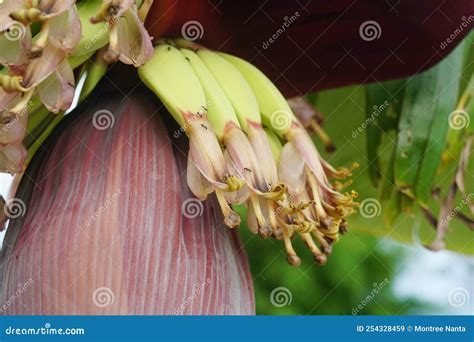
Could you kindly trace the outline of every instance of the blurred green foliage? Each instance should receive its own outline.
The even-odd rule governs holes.
[[[270,315],[398,315],[416,312],[430,312],[433,308],[429,304],[395,297],[393,289],[397,272],[409,258],[413,258],[412,249],[397,247],[384,250],[383,239],[389,238],[411,244],[433,241],[435,231],[416,209],[398,214],[396,222],[383,221],[384,214],[389,208],[383,202],[378,213],[369,219],[357,213],[349,218],[350,231],[335,245],[326,265],[320,266],[314,261],[311,254],[298,237],[293,241],[294,247],[303,262],[297,269],[288,265],[282,242],[271,239],[265,241],[241,228],[242,239],[248,254],[255,287],[257,314]],[[359,192],[361,201],[365,199],[380,199],[380,190],[369,181],[370,159],[367,155],[367,132],[357,135],[352,134],[366,119],[367,106],[365,85],[354,86],[323,91],[308,97],[325,116],[324,128],[331,137],[337,148],[333,154],[326,153],[320,141],[314,140],[323,157],[335,166],[347,166],[356,160],[361,167],[354,172],[352,188]],[[448,248],[468,254],[473,254],[472,245],[465,241],[472,241],[472,232],[455,222],[451,222],[446,240]],[[396,142],[395,136],[384,133],[378,155],[382,165],[386,165]],[[445,170],[438,176],[449,181],[452,177],[445,177],[456,170],[455,162],[449,170]],[[280,305],[272,293],[282,287],[280,298],[284,305]],[[419,229],[414,236],[414,227],[418,225]],[[385,167],[380,170],[384,175]],[[374,294],[374,288],[380,289]]]
[[[414,301],[408,301],[397,299],[392,293],[393,279],[397,262],[404,252],[401,248],[395,248],[387,252],[382,251],[380,244],[380,239],[362,234],[350,232],[341,239],[334,247],[333,254],[329,257],[326,265],[320,266],[314,261],[311,254],[299,239],[295,239],[295,247],[302,260],[301,266],[297,268],[289,266],[286,261],[286,255],[281,242],[270,239],[264,241],[259,237],[252,234],[245,229],[241,229],[241,236],[248,254],[255,288],[257,314],[264,315],[390,315],[405,314],[417,308],[420,304]],[[291,303],[281,306],[272,304],[272,291],[280,287],[286,287],[291,292]],[[372,299],[366,300],[371,294],[375,287],[383,287]],[[358,308],[360,304],[362,309]]]

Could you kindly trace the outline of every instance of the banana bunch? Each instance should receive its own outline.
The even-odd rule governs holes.
[[[303,239],[318,263],[324,264],[332,250],[332,246],[347,229],[346,217],[357,207],[355,192],[341,193],[342,183],[331,184],[329,179],[343,179],[351,176],[351,169],[343,168],[337,170],[321,158],[309,135],[294,115],[284,97],[267,77],[253,65],[237,57],[209,50],[199,45],[184,40],[160,41],[150,60],[139,69],[140,78],[160,99],[174,118],[182,127],[189,138],[187,178],[188,185],[195,196],[202,201],[214,191],[224,216],[224,223],[232,229],[240,224],[240,216],[233,210],[232,205],[245,203],[247,208],[247,223],[250,230],[264,238],[272,237],[284,241],[288,262],[297,267],[301,262],[292,244],[292,238],[298,235]]]

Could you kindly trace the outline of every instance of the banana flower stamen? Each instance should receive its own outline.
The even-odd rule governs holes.
[[[45,21],[42,25],[40,31],[36,37],[35,43],[34,44],[31,48],[29,54],[30,59],[34,59],[38,58],[42,56],[43,50],[46,46],[48,42],[50,27],[49,21]]]
[[[103,3],[98,14],[90,19],[90,22],[94,24],[102,22],[108,22],[109,24],[113,24],[117,18],[121,16],[133,5],[134,1],[126,0],[107,0],[102,2]]]
[[[216,189],[215,191],[217,199],[224,217],[224,223],[230,228],[235,228],[239,226],[241,221],[240,216],[233,210],[232,209],[225,199],[223,191],[219,189]]]
[[[13,76],[0,74],[0,85],[7,93],[20,92],[26,92],[29,90],[23,86],[23,77],[21,76]]]
[[[309,249],[313,255],[315,260],[318,264],[323,265],[327,262],[327,256],[323,253],[321,251],[315,243],[312,238],[311,234],[309,233],[300,233],[300,235]]]
[[[298,266],[301,264],[301,260],[296,253],[292,245],[291,241],[291,237],[293,234],[293,228],[281,219],[279,223],[280,223],[282,230],[283,239],[285,247],[287,254],[287,260],[290,265],[294,266]]]
[[[10,13],[10,18],[16,21],[20,22],[25,25],[29,25],[29,24],[38,22],[42,20],[43,20],[43,14],[41,10],[35,7],[29,7],[31,8],[17,10]]]

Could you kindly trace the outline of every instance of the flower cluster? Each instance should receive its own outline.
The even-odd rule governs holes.
[[[347,229],[346,217],[351,214],[358,205],[353,199],[358,195],[354,192],[340,192],[349,182],[342,183],[338,181],[351,176],[352,170],[347,168],[335,169],[321,157],[308,133],[293,112],[287,101],[271,81],[256,67],[237,57],[210,50],[193,42],[182,40],[161,40],[150,61],[138,71],[144,83],[157,95],[178,123],[183,127],[189,139],[187,178],[188,186],[198,199],[205,200],[212,192],[216,196],[224,217],[224,223],[231,228],[239,227],[240,217],[233,209],[234,205],[245,204],[247,211],[247,226],[254,233],[264,238],[272,237],[285,243],[288,263],[295,266],[300,265],[300,259],[292,245],[292,239],[298,235],[305,242],[319,264],[324,264],[331,251],[331,247]]]
[[[56,1],[52,0],[20,0],[16,1],[5,1],[0,4],[0,141],[0,172],[21,173],[25,167],[26,149],[22,144],[28,124],[28,117],[31,112],[45,106],[48,112],[57,113],[69,108],[73,100],[75,92],[75,84],[74,69],[79,67],[104,46],[97,43],[82,60],[73,62],[70,57],[77,55],[76,48],[83,41],[90,40],[90,30],[83,30],[84,26],[104,22],[108,24],[109,34],[105,42],[109,47],[99,55],[108,62],[119,60],[124,63],[137,66],[143,65],[152,52],[151,39],[145,29],[134,1],[128,0],[112,0],[85,2],[77,4],[75,0]],[[91,17],[90,8],[98,14]],[[81,6],[85,8],[81,13]]]

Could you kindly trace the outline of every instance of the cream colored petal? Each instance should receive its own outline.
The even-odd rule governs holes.
[[[66,56],[65,52],[51,45],[47,45],[43,51],[41,57],[32,60],[26,69],[23,80],[23,86],[29,89],[33,88],[43,81],[54,72],[55,72]]]
[[[291,127],[289,132],[286,137],[290,141],[293,143],[301,157],[306,163],[311,170],[316,176],[319,181],[323,181],[327,182],[327,179],[320,161],[320,157],[318,152],[313,142],[308,134],[305,129],[298,124],[294,122]]]
[[[72,102],[74,95],[74,76],[72,68],[70,66],[68,61],[64,60],[59,66],[56,71],[52,73],[49,77],[38,85],[37,90],[41,100],[46,107],[52,112],[56,113],[61,110],[65,110],[69,108]]]
[[[222,139],[236,170],[241,178],[245,179],[246,183],[253,192],[260,194],[269,190],[269,188],[265,181],[263,174],[254,151],[247,137],[240,128],[234,125],[226,128]]]
[[[50,20],[49,25],[49,39],[52,45],[66,52],[72,52],[80,40],[81,38],[81,22],[75,5],[66,11]]]
[[[27,156],[27,152],[23,145],[7,145],[0,148],[0,172],[19,173],[24,172],[24,163]]]
[[[63,0],[59,1],[55,0],[42,0],[38,2],[38,6],[39,10],[43,13],[42,18],[45,19],[49,19],[57,16],[61,14],[75,6],[75,0]]]
[[[250,231],[255,234],[259,233],[258,232],[258,224],[254,209],[252,205],[248,204],[247,207],[247,226]]]
[[[17,114],[8,112],[4,112],[0,114],[0,145],[13,144],[13,145],[20,144],[24,137],[27,125],[28,119],[28,111],[24,111]]]
[[[19,100],[22,94],[18,93],[6,93],[4,89],[0,87],[0,111],[6,110],[10,109],[15,106],[15,105]]]
[[[22,1],[17,1],[11,0],[5,1],[5,0],[1,3],[0,8],[0,32],[3,32],[13,21],[15,21],[10,18],[10,13],[14,11],[17,11],[23,9],[25,5]]]
[[[208,195],[213,192],[213,187],[209,181],[204,177],[203,177],[201,173],[197,168],[191,154],[189,152],[188,156],[186,173],[187,171],[187,184],[191,191],[198,199],[202,201],[206,199]]]
[[[110,48],[119,56],[119,60],[123,63],[133,65],[137,67],[142,66],[150,59],[153,53],[153,46],[149,35],[134,9],[131,9],[126,12],[124,16],[117,19],[111,32],[110,39]]]
[[[259,164],[261,167],[263,175],[267,184],[274,186],[278,183],[278,178],[277,167],[276,162],[273,155],[270,143],[265,132],[262,127],[259,123],[255,123],[248,120],[248,130],[247,132],[248,138],[252,146]]]
[[[195,165],[200,172],[210,183],[216,187],[223,189],[227,188],[227,184],[224,183],[224,179],[227,173],[223,155],[221,148],[213,131],[212,131],[208,122],[204,117],[192,120],[188,120],[186,131],[189,137],[189,152],[192,156]]]
[[[29,27],[15,21],[11,21],[9,25],[5,29],[4,33],[0,35],[0,64],[7,65],[21,65],[26,64],[29,60],[28,56],[31,46],[31,31]]]
[[[224,193],[224,196],[227,201],[228,202],[235,205],[242,204],[249,199],[249,189],[247,186],[243,186],[242,188],[236,191]],[[235,175],[239,174],[235,167],[234,163],[232,161],[227,150],[224,150],[224,158],[226,167],[230,174]]]
[[[299,194],[304,191],[305,187],[306,179],[305,168],[305,163],[293,143],[287,142],[283,147],[280,156],[278,167],[278,171],[279,179],[288,186],[288,191],[292,194]]]

